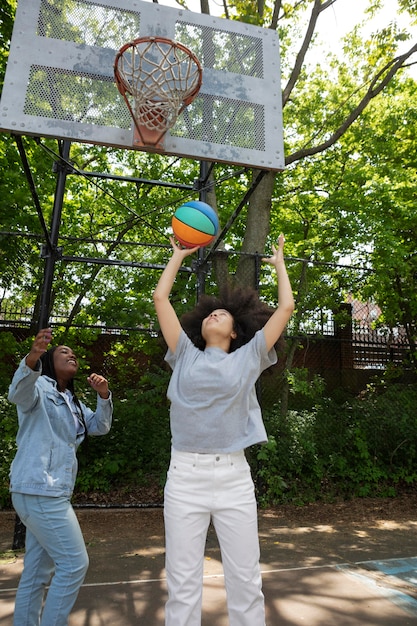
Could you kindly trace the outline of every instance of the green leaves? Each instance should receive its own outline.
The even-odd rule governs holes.
[[[316,7],[313,2],[283,3],[278,17],[271,4],[253,1],[228,3],[230,17],[268,27],[276,20],[280,30],[283,83],[289,86],[284,108],[284,133],[288,166],[283,173],[268,172],[230,227],[223,244],[242,255],[214,261],[215,270],[206,276],[209,292],[231,276],[238,284],[254,283],[253,254],[266,252],[280,231],[285,232],[290,275],[298,299],[294,330],[303,328],[315,312],[334,310],[351,293],[362,299],[373,297],[383,310],[381,320],[392,328],[405,323],[411,337],[415,337],[415,236],[415,135],[417,115],[416,82],[400,70],[374,98],[406,34],[392,21],[364,34],[358,24],[345,38],[339,54],[322,49],[312,33],[306,36],[307,23]],[[198,162],[135,151],[73,143],[70,156],[74,170],[68,174],[59,237],[63,258],[56,263],[52,298],[54,315],[60,314],[63,323],[120,326],[126,328],[151,326],[154,318],[151,294],[160,270],[169,257],[170,220],[177,205],[198,195],[193,186],[200,176]],[[0,270],[3,296],[21,307],[35,307],[41,288],[44,260],[38,257],[44,237],[14,138],[3,135],[0,145],[1,194]],[[59,147],[58,142],[23,138],[43,217],[49,227],[53,208]],[[234,167],[216,163],[212,175],[214,187],[209,201],[216,205],[224,226],[259,173],[246,171],[233,178]],[[195,277],[184,273],[178,280],[178,309],[195,300]],[[1,14],[5,54],[15,3],[9,1]],[[261,280],[265,299],[275,303],[276,289],[270,273],[261,269]],[[83,115],[83,90],[62,108]],[[107,36],[98,23],[91,23],[91,36]],[[412,4],[404,0],[398,4],[402,10],[414,11]],[[373,1],[371,14],[379,7]]]

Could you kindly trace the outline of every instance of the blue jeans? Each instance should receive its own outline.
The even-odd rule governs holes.
[[[68,618],[86,574],[89,562],[82,533],[76,516],[68,498],[12,493],[12,500],[15,510],[26,527],[26,547],[23,570],[16,596],[14,618],[14,626],[67,626]],[[42,611],[43,600],[48,582],[50,585]]]
[[[243,451],[229,454],[203,454],[180,452],[173,450],[165,490],[164,512],[166,543],[166,570],[168,593],[165,616],[165,626],[200,626],[201,619],[204,555],[208,526],[212,520],[220,545],[225,581],[230,626],[265,626],[264,600],[259,560],[260,554],[257,520],[257,508],[250,470]]]

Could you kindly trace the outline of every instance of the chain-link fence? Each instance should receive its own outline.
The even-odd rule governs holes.
[[[307,381],[320,375],[329,391],[338,387],[359,394],[372,379],[382,378],[387,369],[397,368],[405,379],[414,380],[415,371],[411,365],[410,356],[412,350],[405,332],[400,328],[390,329],[377,327],[377,322],[381,311],[374,302],[362,302],[351,297],[346,298],[348,302],[339,302],[339,297],[336,293],[332,308],[321,309],[311,304],[311,295],[307,307],[299,297],[297,322],[290,321],[286,334],[287,350],[291,357],[283,355],[277,370],[280,377],[284,363],[290,369],[307,371]],[[195,262],[188,282],[194,282],[182,299],[187,300],[187,307],[191,309],[201,291],[215,292],[219,283],[225,280],[225,274],[231,267],[237,278],[237,284],[252,287],[258,290],[260,297],[269,301],[275,306],[276,292],[270,272],[262,274],[261,254],[242,254],[220,250],[202,262]],[[72,328],[90,329],[96,337],[89,353],[91,365],[102,370],[105,375],[112,376],[115,365],[114,360],[106,358],[112,346],[138,335],[154,337],[155,345],[160,348],[161,342],[154,328],[132,327],[128,328],[112,324],[111,328],[103,324],[78,324],[76,318],[71,324]],[[36,333],[36,322],[33,309],[18,309],[7,299],[0,304],[0,331],[11,333],[20,343]],[[50,319],[51,326],[57,329],[65,327],[68,332],[66,312],[53,312]],[[301,259],[290,259],[293,287],[297,290],[297,267],[305,261]],[[3,366],[16,364],[16,356],[7,353],[7,348],[4,352]],[[136,361],[145,365],[150,361],[138,353]],[[328,265],[323,271],[323,277],[329,272]],[[352,284],[357,284],[357,276],[352,279]],[[144,294],[144,298],[150,298],[151,294]],[[126,273],[133,270],[125,267]],[[336,264],[331,270],[337,271]]]
[[[304,302],[297,281],[297,265],[304,260],[289,260],[291,278],[297,298],[297,308],[285,334],[285,346],[276,365],[263,374],[258,384],[258,393],[269,438],[268,445],[248,451],[260,500],[266,504],[315,498],[324,491],[362,495],[392,488],[400,483],[414,484],[417,458],[417,437],[414,426],[417,379],[406,334],[400,329],[377,328],[379,310],[375,304],[348,298],[340,303],[338,295],[327,299],[325,308],[316,307],[310,291]],[[168,408],[166,397],[169,369],[164,361],[165,346],[153,320],[149,328],[81,324],[75,319],[68,329],[66,315],[53,312],[50,319],[56,342],[66,340],[81,358],[79,390],[87,370],[100,372],[109,379],[115,397],[115,416],[111,435],[89,443],[89,458],[81,449],[78,493],[126,488],[151,480],[162,485],[169,457],[170,443]],[[224,259],[233,269],[237,284],[257,287],[262,299],[275,307],[277,297],[274,272],[262,270],[261,255],[240,255],[223,252],[209,264],[195,264],[195,272],[184,273],[174,298],[176,308],[191,309],[201,292],[215,293],[225,274]],[[36,330],[33,310],[18,310],[8,305],[0,307],[0,348],[2,355],[0,370],[3,398],[19,359],[29,350]],[[12,459],[12,431],[16,428],[15,409],[4,400],[1,409],[1,428],[9,442],[6,456]],[[2,499],[7,502],[7,468],[2,464]],[[151,293],[143,293],[143,301],[150,301]],[[89,394],[86,384],[81,393]],[[369,395],[376,388],[379,394]]]

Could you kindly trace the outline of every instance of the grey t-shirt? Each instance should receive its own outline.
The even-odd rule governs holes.
[[[170,414],[173,449],[181,451],[205,453],[234,452],[268,440],[263,422],[260,407],[256,397],[255,384],[262,371],[276,363],[277,359],[274,348],[267,352],[264,334],[261,329],[255,335],[252,340],[232,353],[227,353],[218,348],[207,348],[203,351],[196,348],[183,330],[178,341],[175,354],[168,350],[165,358],[173,370],[167,393],[171,403]]]

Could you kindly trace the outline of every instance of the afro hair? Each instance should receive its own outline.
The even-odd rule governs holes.
[[[232,289],[227,287],[221,290],[219,296],[211,296],[205,295],[201,296],[196,306],[193,310],[182,315],[181,320],[182,327],[196,347],[201,350],[205,350],[205,341],[201,335],[202,322],[211,312],[217,309],[225,309],[232,315],[234,322],[234,329],[237,336],[231,341],[230,352],[249,342],[257,331],[261,329],[275,311],[260,300],[257,292],[253,289],[241,288]]]

